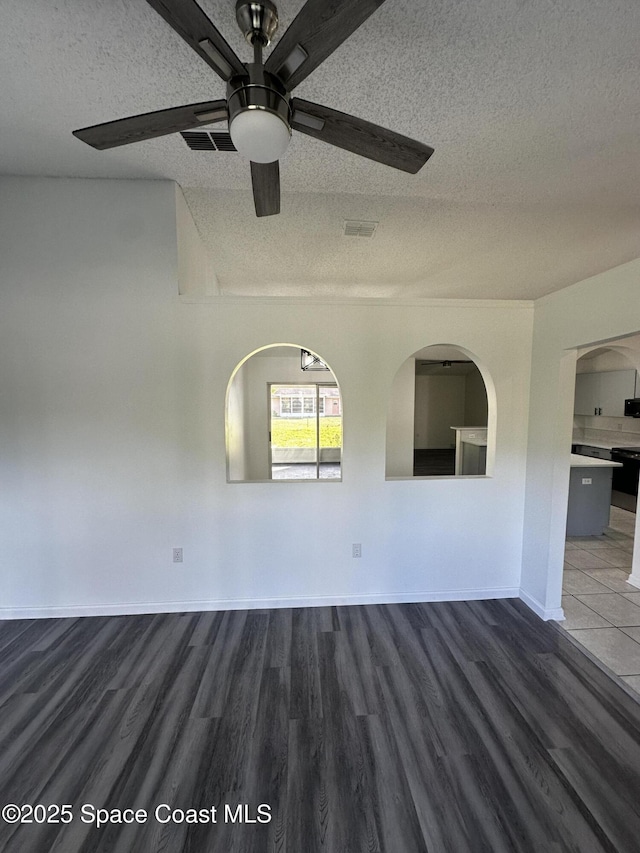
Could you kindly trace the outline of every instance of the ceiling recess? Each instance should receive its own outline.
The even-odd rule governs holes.
[[[349,236],[366,237],[371,238],[374,234],[379,223],[376,221],[352,220],[345,220],[344,227],[344,235]]]

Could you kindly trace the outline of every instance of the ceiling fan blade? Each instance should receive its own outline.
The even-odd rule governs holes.
[[[75,137],[97,149],[102,150],[157,137],[188,129],[200,125],[226,120],[228,115],[225,99],[188,105],[142,114],[73,131]]]
[[[291,102],[293,112],[290,126],[310,136],[365,157],[413,174],[419,170],[434,152],[433,148],[395,132],[350,115],[296,97]]]
[[[226,82],[233,74],[246,74],[244,66],[233,50],[197,3],[193,0],[146,0],[152,7]]]
[[[268,72],[278,75],[290,91],[302,81],[354,32],[385,0],[308,0],[281,38],[265,63],[265,68]]]
[[[271,163],[259,163],[251,162],[251,171],[254,201],[256,214],[259,217],[277,214],[280,212],[280,188],[279,163],[276,161]]]

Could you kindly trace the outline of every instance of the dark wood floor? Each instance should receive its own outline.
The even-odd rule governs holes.
[[[69,825],[10,825],[0,819],[0,850],[24,853],[114,851],[221,853],[376,853],[499,853],[503,851],[636,853],[640,848],[640,705],[553,625],[542,623],[517,600],[7,622],[0,624],[0,804],[71,804],[74,817]],[[150,818],[140,825],[82,823],[80,810],[84,804],[109,809],[146,809]],[[184,810],[219,808],[216,824],[159,823],[153,813],[160,803]],[[271,822],[243,824],[224,821],[224,804],[248,804],[247,816],[256,820],[259,803],[271,806]]]
[[[432,449],[430,450],[414,450],[414,459],[413,476],[445,476],[454,475],[455,471],[455,449]]]

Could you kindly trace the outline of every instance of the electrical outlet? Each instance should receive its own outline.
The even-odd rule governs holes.
[[[173,548],[173,563],[183,563],[183,548]]]
[[[354,543],[352,546],[352,557],[355,558],[361,558],[362,554],[362,548],[361,543]]]
[[[586,478],[582,478],[582,485],[591,485],[592,483],[592,478],[588,478],[584,477]]]

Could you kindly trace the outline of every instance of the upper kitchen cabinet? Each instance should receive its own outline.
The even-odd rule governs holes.
[[[589,373],[577,373],[576,378],[574,414],[591,416],[598,415],[613,417],[624,417],[624,399],[636,397],[636,371],[632,369]]]

